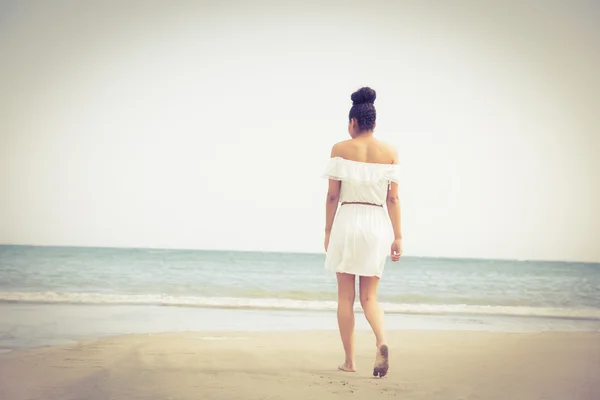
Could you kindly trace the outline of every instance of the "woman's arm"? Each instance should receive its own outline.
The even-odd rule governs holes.
[[[394,236],[394,240],[402,240],[401,225],[401,211],[398,190],[398,184],[395,182],[391,182],[391,185],[388,191],[386,200],[388,213],[390,219],[393,227]]]
[[[399,261],[403,251],[402,246],[401,219],[401,214],[399,197],[398,192],[398,184],[395,182],[390,182],[390,187],[388,191],[386,200],[389,218],[390,218],[393,228],[394,236],[394,240],[391,245],[390,257],[393,262]],[[393,164],[397,164],[397,160],[394,160]]]
[[[326,210],[325,233],[325,241],[324,246],[326,252],[328,246],[329,238],[336,212],[338,207],[340,194],[341,185],[341,181],[333,179],[328,179],[328,188],[326,200]],[[337,144],[332,147],[331,154],[331,158],[339,156],[339,144]]]
[[[327,193],[326,204],[326,216],[325,233],[329,234],[332,228],[333,223],[336,212],[338,207],[340,194],[341,182],[333,179],[329,179],[329,184]]]

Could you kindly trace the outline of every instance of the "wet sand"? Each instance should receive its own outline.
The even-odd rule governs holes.
[[[0,355],[0,400],[52,400],[84,399],[88,400],[179,399],[368,399],[391,398],[414,399],[498,399],[557,400],[600,399],[600,333],[571,332],[519,333],[448,331],[395,331],[389,333],[390,369],[386,378],[372,377],[375,353],[374,340],[369,332],[357,332],[357,373],[347,373],[336,369],[343,360],[343,351],[336,331],[307,331],[301,332],[244,333],[240,332],[219,334],[202,332],[132,335],[104,338],[61,346],[22,350]]]

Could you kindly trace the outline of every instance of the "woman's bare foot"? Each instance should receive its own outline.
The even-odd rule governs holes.
[[[384,377],[387,373],[389,368],[389,364],[388,360],[389,356],[389,350],[387,345],[383,344],[377,350],[375,363],[373,373],[374,376]]]
[[[345,362],[345,363],[338,366],[338,369],[347,372],[356,372],[356,368],[354,364],[355,363],[351,363]]]

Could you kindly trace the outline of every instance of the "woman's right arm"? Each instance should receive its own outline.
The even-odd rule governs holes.
[[[391,254],[392,261],[398,261],[402,252],[401,214],[401,210],[400,206],[398,184],[395,182],[390,182],[390,186],[387,195],[387,199],[386,199],[388,214],[392,224],[394,235],[394,242],[392,243]],[[397,159],[396,158],[392,164],[398,164]]]

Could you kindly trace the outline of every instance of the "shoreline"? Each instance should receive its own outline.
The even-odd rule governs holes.
[[[128,306],[172,307],[184,308],[283,311],[330,312],[336,310],[337,300],[323,299],[275,297],[213,296],[192,296],[161,294],[136,294],[77,292],[38,292],[0,291],[0,305],[35,305],[44,306],[49,305]],[[439,315],[477,317],[514,317],[581,320],[588,321],[600,321],[600,306],[587,304],[579,307],[506,304],[498,304],[422,302],[388,300],[384,295],[379,302],[387,315]],[[355,301],[354,310],[360,312],[361,308],[359,303]]]
[[[335,312],[324,311],[231,309],[164,306],[60,304],[28,304],[0,303],[0,354],[23,348],[43,347],[82,340],[122,335],[172,333],[191,331],[198,332],[257,332],[338,331]],[[447,331],[519,333],[554,332],[600,332],[600,321],[548,318],[488,316],[386,314],[386,325],[389,331]],[[356,314],[356,331],[367,331],[371,328],[359,310]]]
[[[548,332],[524,333],[457,331],[393,331],[388,332],[390,351],[390,371],[385,378],[374,378],[371,373],[375,352],[373,333],[363,331],[355,333],[357,373],[338,372],[336,366],[343,361],[343,352],[338,333],[329,331],[268,332],[193,332],[134,334],[84,340],[77,343],[36,349],[24,349],[0,356],[0,398],[5,400],[85,398],[89,400],[142,398],[150,400],[179,399],[305,399],[317,398],[327,400],[346,398],[368,399],[393,397],[434,400],[461,399],[505,400],[511,398],[558,400],[571,399],[592,400],[600,397],[600,332]]]
[[[570,315],[554,313],[539,314],[515,313],[507,312],[503,313],[485,312],[476,312],[475,309],[519,308],[541,310],[559,310],[559,308],[540,308],[524,306],[487,306],[456,304],[450,305],[408,304],[409,307],[426,309],[438,306],[450,309],[461,307],[472,308],[474,311],[453,311],[401,310],[397,309],[387,310],[385,306],[400,306],[400,303],[392,303],[380,302],[386,315],[413,316],[446,316],[453,317],[512,318],[545,319],[552,320],[595,321],[600,322],[600,309],[579,309],[579,314]],[[111,307],[128,306],[203,309],[228,310],[270,311],[330,313],[335,311],[334,307],[326,308],[293,308],[273,306],[204,304],[169,303],[151,302],[146,303],[126,302],[105,303],[58,301],[54,302],[10,300],[0,299],[0,306],[5,305],[70,306],[93,306],[100,307],[104,306]],[[357,302],[354,307],[355,312],[361,312],[362,308]],[[249,299],[253,300],[264,300],[262,299]],[[292,301],[296,300],[282,299]]]

